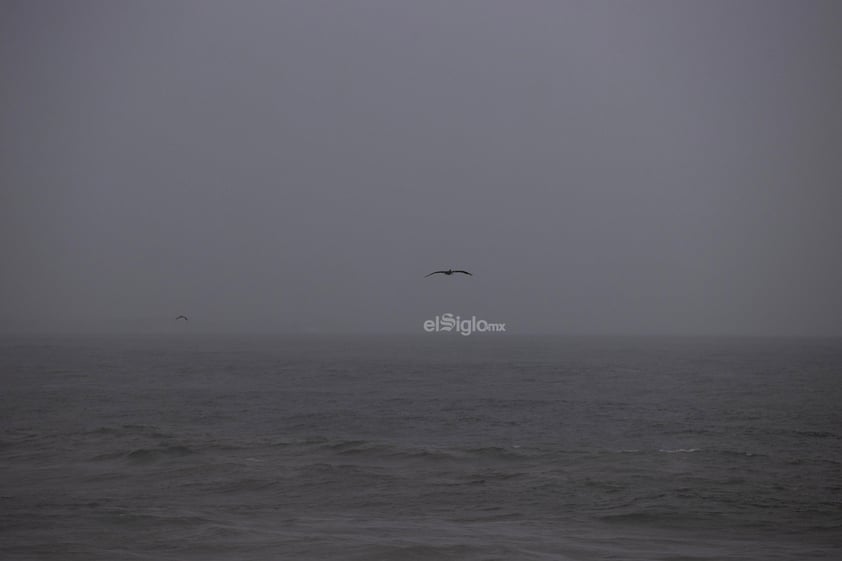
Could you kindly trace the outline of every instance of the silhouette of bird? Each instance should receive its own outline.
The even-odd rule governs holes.
[[[182,320],[188,321],[188,318],[184,315],[180,315],[175,319],[177,320],[184,319]]]
[[[467,275],[472,277],[472,273],[464,270],[457,270],[449,269],[447,270],[443,270],[435,271],[425,275],[425,278],[437,274],[442,274],[450,276],[455,273],[459,273]]]

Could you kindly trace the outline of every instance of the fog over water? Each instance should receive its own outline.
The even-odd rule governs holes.
[[[754,2],[210,2],[2,2],[0,15],[0,331],[157,331],[188,328],[174,316],[186,313],[194,330],[420,332],[423,321],[445,312],[505,322],[510,331],[560,333],[842,335],[842,187],[842,65],[842,3],[831,2]],[[466,268],[474,277],[422,277],[433,269]]]

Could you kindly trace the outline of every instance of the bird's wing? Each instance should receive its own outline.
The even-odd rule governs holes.
[[[441,271],[436,271],[432,272],[427,275],[425,275],[425,278],[435,274],[439,274],[439,273],[443,274],[447,272],[443,270],[439,270]]]
[[[474,276],[469,272],[464,270],[455,270],[452,272],[457,273],[462,273],[470,276]]]

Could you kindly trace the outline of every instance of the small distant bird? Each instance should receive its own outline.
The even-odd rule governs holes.
[[[441,270],[432,272],[425,276],[425,278],[431,276],[435,274],[444,274],[449,276],[455,273],[459,273],[467,275],[472,277],[472,273],[464,270],[455,270],[450,269],[446,270]]]
[[[175,319],[177,320],[184,319],[182,320],[188,321],[188,318],[184,315],[180,315]]]

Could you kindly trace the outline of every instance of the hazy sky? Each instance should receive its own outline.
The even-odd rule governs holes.
[[[834,1],[364,1],[0,1],[0,330],[172,329],[175,315],[188,314],[194,329],[420,331],[424,320],[446,311],[506,323],[510,332],[606,333],[842,334],[842,2]],[[431,270],[451,267],[472,270],[475,277],[422,277]]]

